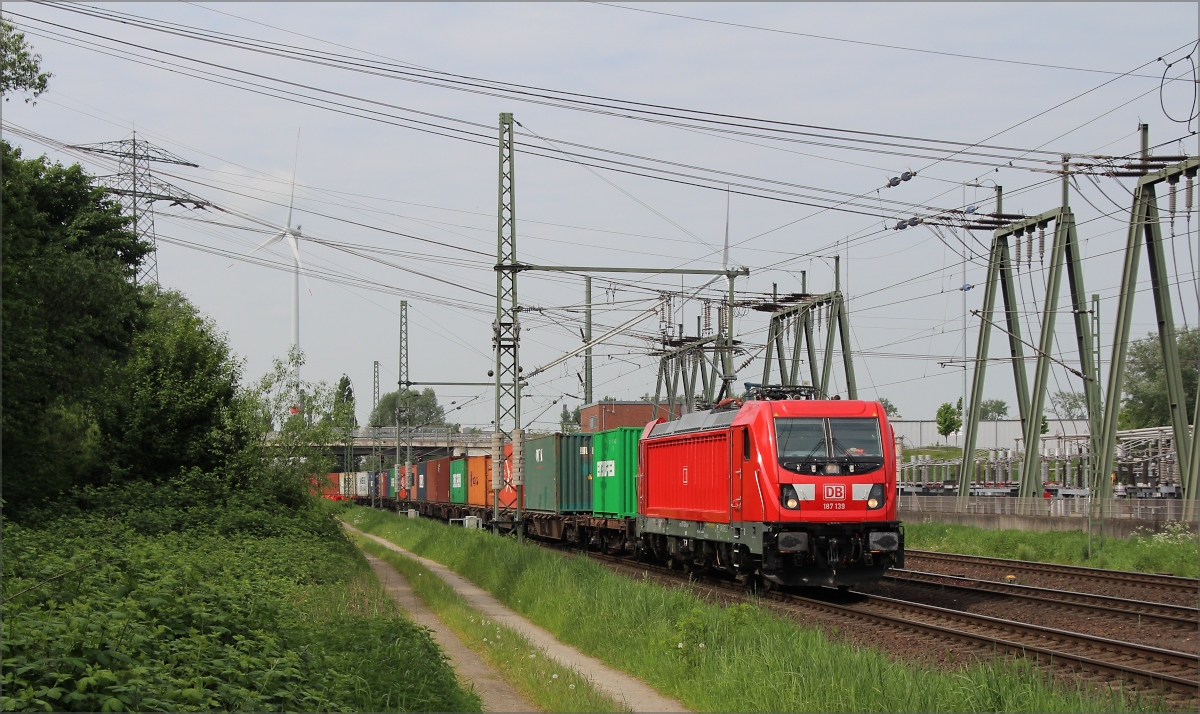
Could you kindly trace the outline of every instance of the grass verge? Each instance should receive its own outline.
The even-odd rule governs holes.
[[[465,644],[500,673],[529,701],[543,711],[558,712],[621,712],[629,709],[596,690],[587,678],[572,668],[561,665],[521,635],[507,627],[486,619],[449,585],[418,562],[393,551],[369,539],[351,534],[351,539],[362,548],[393,566],[406,578],[417,595]]]
[[[873,650],[831,641],[821,632],[778,617],[750,603],[726,608],[709,603],[682,588],[670,588],[619,576],[597,564],[477,531],[449,527],[427,519],[403,519],[382,511],[354,507],[342,515],[352,525],[444,564],[485,589],[564,642],[637,677],[697,711],[995,711],[1088,712],[1154,708],[1155,702],[1123,697],[1119,693],[1073,690],[1056,684],[1025,661],[1004,660],[947,671],[901,663]]]
[[[480,711],[479,698],[459,686],[441,651],[426,632],[399,615],[362,556],[335,528],[329,513],[314,510],[293,519],[292,526],[310,517],[317,527],[276,535],[206,530],[147,534],[116,518],[62,517],[37,527],[4,524],[2,657],[3,675],[0,709],[62,711],[177,710]]]
[[[971,526],[934,523],[920,523],[906,522],[905,527],[906,546],[910,548],[1040,562],[1046,562],[1152,573],[1164,573],[1193,578],[1200,576],[1200,549],[1197,537],[1182,524],[1169,524],[1164,533],[1137,535],[1128,538],[1092,537],[1092,557],[1088,558],[1088,535],[1080,531],[1064,531],[1044,532],[1013,530],[989,530]]]

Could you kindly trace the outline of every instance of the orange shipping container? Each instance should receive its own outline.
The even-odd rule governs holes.
[[[491,471],[492,460],[490,456],[470,456],[467,461],[467,503],[471,505],[482,506],[488,503],[486,493],[490,491]]]
[[[504,446],[503,483],[500,495],[500,507],[505,508],[515,508],[517,499],[517,493],[515,488],[512,484],[512,446],[510,442]],[[491,485],[490,469],[486,481],[486,506],[491,507],[495,504],[494,490]]]

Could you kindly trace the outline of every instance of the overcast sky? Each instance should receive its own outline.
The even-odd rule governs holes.
[[[160,282],[183,292],[225,331],[252,381],[287,351],[290,338],[290,257],[280,248],[266,255],[277,270],[241,258],[284,222],[299,130],[294,223],[312,238],[352,245],[349,252],[310,242],[300,244],[309,279],[300,301],[304,378],[334,382],[344,372],[354,383],[365,420],[377,359],[384,391],[396,389],[399,300],[409,300],[411,378],[416,381],[482,381],[490,367],[496,233],[498,113],[511,111],[527,133],[517,140],[518,257],[542,264],[719,268],[726,221],[726,193],[521,153],[527,149],[553,156],[569,142],[644,157],[752,177],[727,180],[818,197],[826,209],[734,193],[729,196],[730,263],[752,271],[736,283],[741,299],[799,291],[802,270],[813,293],[833,289],[832,256],[841,255],[861,398],[889,397],[907,418],[932,418],[938,405],[963,393],[963,354],[963,245],[967,246],[966,284],[982,283],[988,234],[883,229],[899,219],[969,205],[991,212],[992,183],[1005,186],[1005,212],[1039,213],[1059,206],[1061,192],[1049,154],[1025,154],[1044,163],[911,149],[917,142],[809,131],[786,142],[578,111],[299,62],[83,16],[52,6],[5,2],[5,16],[20,24],[54,78],[36,106],[14,98],[4,105],[4,121],[58,141],[79,145],[140,135],[200,167],[156,166],[159,177],[237,214],[159,206],[156,217]],[[632,9],[585,3],[487,4],[169,4],[103,4],[104,9],[354,58],[399,62],[466,76],[658,105],[880,134],[1080,154],[1128,155],[1138,150],[1137,125],[1148,122],[1155,154],[1197,154],[1192,82],[1159,79],[1191,76],[1198,24],[1196,3],[934,4],[647,3]],[[1080,177],[1070,196],[1083,248],[1086,290],[1101,296],[1103,355],[1107,368],[1132,179]],[[523,318],[522,363],[529,371],[580,345],[582,278],[524,272],[518,288],[522,306],[542,309]],[[633,400],[655,389],[657,318],[596,351],[595,394]],[[596,334],[654,305],[660,292],[700,286],[706,279],[615,275],[595,278]],[[582,356],[532,379],[522,411],[535,428],[554,426],[561,404],[580,405]],[[1197,324],[1196,227],[1183,219],[1182,202],[1168,254],[1177,323]],[[354,97],[355,117],[185,75],[184,67],[314,95],[318,88]],[[492,418],[491,389],[439,388],[453,420],[487,429]],[[1036,334],[1046,275],[1037,255],[1020,276],[1026,335]],[[365,108],[481,133],[477,144],[362,117]],[[765,340],[766,313],[741,311],[735,326],[751,355]],[[986,395],[1014,402],[1010,369],[993,364]],[[1074,362],[1071,315],[1060,311],[1055,356]],[[675,299],[673,321],[693,335],[702,303]],[[27,153],[73,162],[78,158],[6,132]],[[1141,292],[1135,335],[1155,329],[1150,294]],[[1078,379],[1056,368],[1050,391],[1081,389]],[[178,64],[170,69],[120,57],[118,48]],[[763,376],[758,357],[739,372],[739,384]],[[895,188],[881,187],[907,169],[919,175]],[[973,354],[979,319],[971,318],[965,336]],[[967,291],[967,310],[979,309],[983,290]],[[992,356],[1006,352],[1003,335],[995,334]]]

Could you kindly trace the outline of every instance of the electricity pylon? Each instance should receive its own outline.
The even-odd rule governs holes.
[[[132,228],[137,237],[150,245],[150,250],[135,276],[135,285],[158,284],[157,249],[154,222],[153,204],[158,201],[169,201],[173,205],[189,205],[194,208],[204,208],[211,204],[181,189],[153,177],[150,167],[152,162],[193,167],[197,165],[139,138],[135,130],[128,139],[84,145],[74,145],[69,147],[91,153],[116,157],[118,161],[118,174],[98,177],[110,193],[118,196],[126,214],[132,218]]]

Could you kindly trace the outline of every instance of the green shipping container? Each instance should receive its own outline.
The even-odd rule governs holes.
[[[467,499],[467,460],[463,458],[450,461],[450,503],[466,503]]]
[[[591,513],[593,491],[591,483],[592,460],[591,453],[591,434],[554,434],[527,439],[525,446],[524,509],[533,512],[566,513]]]
[[[637,512],[637,473],[638,443],[643,431],[643,427],[622,427],[593,434],[593,481],[594,515],[598,517],[635,517]]]
[[[393,467],[387,471],[387,497],[392,499],[396,498],[397,472],[396,468]]]

